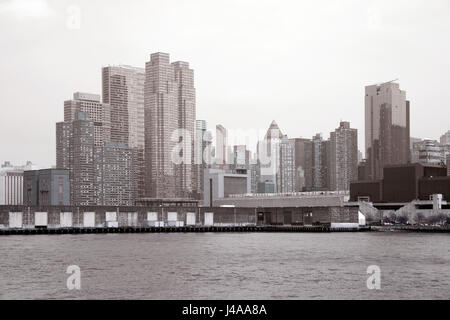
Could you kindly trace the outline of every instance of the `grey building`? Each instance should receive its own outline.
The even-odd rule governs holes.
[[[288,193],[295,192],[296,180],[295,154],[295,143],[291,140],[285,135],[280,141],[279,152],[279,170],[277,174],[277,189],[279,193]]]
[[[250,174],[244,170],[232,171],[228,171],[221,169],[205,169],[204,180],[204,205],[211,205],[211,194],[213,203],[217,199],[229,197],[229,195],[250,193],[251,187],[251,179]]]
[[[86,112],[76,112],[74,121],[69,122],[57,123],[56,127],[57,137],[57,168],[69,169],[70,175],[71,204],[84,206],[95,205],[133,205],[136,198],[135,172],[133,162],[136,157],[134,149],[130,149],[123,143],[104,142],[100,145],[95,145],[95,124]]]
[[[45,169],[41,170],[24,171],[23,196],[24,194],[24,205],[31,206],[53,206],[70,205],[70,191],[69,170],[63,169]]]
[[[271,181],[265,181],[263,182],[258,182],[257,189],[257,193],[260,194],[274,194],[275,192],[275,183]]]
[[[329,164],[330,142],[329,140],[323,140],[322,135],[317,133],[312,139],[312,140],[305,143],[305,182],[306,186],[305,191],[325,191],[329,189]]]
[[[133,166],[135,181],[133,182],[137,198],[143,197],[145,188],[144,169],[145,126],[144,117],[144,95],[145,69],[131,66],[119,65],[121,66],[107,66],[102,69],[102,87],[103,103],[109,105],[110,111],[111,133],[111,142],[123,143],[133,150],[134,157]]]
[[[339,127],[335,131],[330,133],[330,143],[329,166],[329,170],[330,190],[347,191],[350,189],[350,182],[358,180],[358,148],[357,129],[352,129],[349,122],[341,122]]]
[[[196,107],[194,80],[194,73],[187,62],[178,62],[170,63],[169,53],[152,53],[149,62],[146,63],[145,76],[144,103],[145,123],[145,167],[146,177],[145,196],[151,198],[187,198],[192,197],[194,189],[194,173],[193,169],[194,149],[195,105]],[[185,160],[180,163],[174,163],[173,152],[180,144],[184,150],[179,155]],[[191,136],[186,136],[181,140],[174,138],[181,130]]]
[[[129,148],[123,143],[109,142],[100,148],[96,148],[94,161],[95,169],[95,183],[96,201],[97,205],[124,206],[130,206],[134,205],[135,198],[134,181],[133,160],[136,156],[133,149]]]
[[[437,141],[429,140],[425,140],[419,144],[419,148],[418,153],[419,156],[418,163],[426,165],[427,164],[442,165],[446,165],[446,159],[444,149]]]
[[[301,192],[305,190],[306,184],[305,176],[306,170],[306,158],[305,147],[307,143],[312,141],[310,139],[298,138],[294,138],[290,140],[293,141],[295,145],[295,183],[295,192]]]
[[[447,175],[450,176],[450,154],[448,154],[446,158],[447,171]]]
[[[111,122],[110,115],[111,117],[110,106],[107,104],[101,103],[100,99],[100,95],[88,93],[77,92],[73,94],[73,100],[64,101],[64,122],[71,122],[76,120],[76,113],[81,112],[86,113],[90,119],[94,122],[95,125],[93,135],[94,133],[94,144],[97,146],[102,146],[105,141],[110,141],[111,133]]]
[[[257,147],[258,173],[259,181],[261,182],[270,181],[274,183],[275,187],[275,192],[277,192],[277,175],[279,174],[280,164],[280,141],[284,136],[275,120],[274,120],[269,127],[263,140],[258,142]]]
[[[195,136],[194,141],[194,198],[201,200],[203,196],[204,170],[212,165],[211,152],[212,138],[209,131],[207,131],[207,125],[205,120],[196,120]]]
[[[448,131],[440,137],[440,141],[441,145],[450,145],[450,130]]]
[[[367,176],[372,180],[381,179],[383,175],[383,167],[390,165],[396,165],[410,163],[410,102],[406,100],[406,92],[400,89],[399,84],[392,82],[382,84],[369,86],[365,87],[365,139],[367,164],[366,168],[368,171]]]

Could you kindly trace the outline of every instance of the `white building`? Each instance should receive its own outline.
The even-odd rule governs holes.
[[[219,169],[205,169],[204,178],[204,205],[208,206],[211,204],[210,200],[212,195],[213,202],[219,199],[227,198],[229,196],[233,194],[246,194],[250,193],[251,187],[251,176],[250,172],[244,173],[245,170],[241,173],[236,172]]]
[[[29,170],[35,170],[40,169],[35,165],[30,162],[23,166],[14,166],[9,162],[5,162],[0,169],[0,205],[23,205],[23,175],[24,171]]]

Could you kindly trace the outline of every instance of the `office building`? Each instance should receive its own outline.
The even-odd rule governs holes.
[[[383,167],[390,165],[405,164],[410,162],[410,103],[406,99],[406,92],[400,89],[399,84],[392,82],[382,84],[367,86],[365,89],[365,139],[368,176],[371,179],[381,179],[383,174]]]
[[[44,169],[40,170],[32,170],[24,172],[23,194],[24,196],[24,205],[29,206],[57,206],[70,205],[70,191],[69,170],[65,169]]]
[[[330,190],[344,191],[349,190],[350,182],[357,180],[358,176],[358,148],[357,129],[352,129],[349,122],[341,122],[339,127],[335,131],[330,133],[330,147],[329,162],[330,160],[329,171]]]

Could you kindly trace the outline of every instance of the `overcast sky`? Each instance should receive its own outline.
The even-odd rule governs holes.
[[[39,165],[49,166],[55,164],[55,123],[63,120],[63,101],[70,99],[75,91],[101,93],[101,67],[110,64],[126,64],[144,67],[152,52],[169,52],[172,60],[188,61],[195,72],[195,84],[197,92],[197,118],[206,120],[210,129],[219,123],[231,130],[246,128],[266,130],[274,118],[282,132],[290,137],[309,137],[321,131],[326,138],[343,119],[359,130],[360,149],[364,149],[364,86],[399,78],[400,85],[411,102],[411,136],[436,139],[450,128],[450,0],[318,0],[302,1],[160,0],[85,0],[0,0],[0,161],[9,160],[17,164],[30,160]]]

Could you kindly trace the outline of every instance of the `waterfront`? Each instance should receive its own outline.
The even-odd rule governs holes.
[[[27,236],[8,236],[0,238],[0,299],[238,299],[442,299],[450,299],[450,237],[445,234],[426,234],[395,232],[373,232],[369,233],[264,233],[134,234],[47,235]],[[81,269],[81,291],[69,291],[66,286],[66,268],[70,265],[78,265]],[[369,265],[378,265],[381,269],[381,290],[368,290],[366,284],[368,276],[366,270]]]

